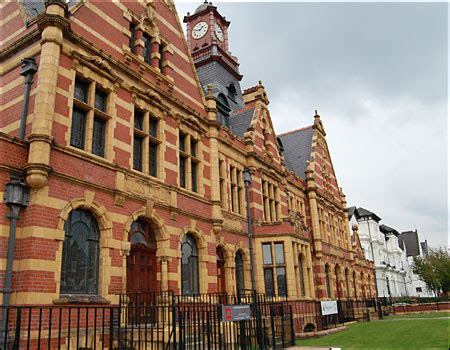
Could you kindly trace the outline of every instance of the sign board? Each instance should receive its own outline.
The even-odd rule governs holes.
[[[321,301],[321,312],[323,316],[326,315],[336,314],[338,313],[337,302],[336,300],[331,300],[329,301]]]
[[[250,305],[248,304],[243,304],[241,305],[222,305],[222,321],[236,321],[249,320],[251,317],[251,312]]]

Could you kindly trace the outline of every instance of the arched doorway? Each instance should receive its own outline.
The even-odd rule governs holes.
[[[216,251],[217,269],[217,280],[218,290],[216,290],[220,293],[225,293],[226,291],[226,286],[225,282],[226,278],[225,273],[225,261],[223,249],[221,247],[217,247]]]
[[[157,291],[157,281],[156,277],[157,271],[156,246],[155,236],[153,231],[148,223],[141,219],[139,219],[132,223],[129,237],[131,245],[130,255],[127,258],[127,293],[131,293],[153,291]]]
[[[236,287],[236,291],[239,295],[240,292],[242,294],[245,288],[244,266],[244,263],[242,255],[240,251],[239,250],[236,254],[235,259],[235,271]]]

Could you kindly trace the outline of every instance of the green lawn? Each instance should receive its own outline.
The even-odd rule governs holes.
[[[448,317],[449,313],[431,313],[433,314],[413,315],[403,315],[400,317],[390,317],[379,321],[363,322],[347,325],[348,329],[325,337],[303,340],[298,340],[296,344],[302,346],[317,346],[340,347],[345,350],[354,349],[450,349],[450,343],[449,339],[450,331],[450,320],[445,318],[439,319],[429,319],[432,317]],[[403,318],[415,318],[412,320],[408,320]]]

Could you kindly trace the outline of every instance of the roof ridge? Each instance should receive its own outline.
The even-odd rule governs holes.
[[[314,125],[311,125],[304,127],[297,129],[296,129],[282,133],[276,136],[279,136],[277,137],[289,135],[297,132],[305,130],[309,128],[312,128],[313,126]]]

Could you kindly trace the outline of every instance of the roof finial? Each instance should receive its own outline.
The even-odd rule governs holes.
[[[318,117],[319,116],[316,108],[315,113],[315,115],[313,116]]]
[[[210,82],[207,86],[207,96],[212,96],[212,85]]]

